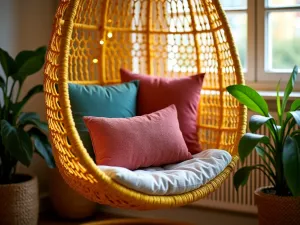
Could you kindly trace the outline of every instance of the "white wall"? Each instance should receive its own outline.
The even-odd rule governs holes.
[[[1,7],[0,8],[0,25],[1,29],[0,38],[0,47],[4,49],[13,54],[17,53],[16,52],[15,44],[17,43],[17,21],[14,17],[15,6],[14,1],[6,0],[1,0],[0,3]]]
[[[14,58],[18,52],[24,50],[32,50],[43,45],[48,45],[52,28],[52,23],[57,4],[57,0],[0,0],[0,47],[7,50]],[[43,160],[40,159],[39,156],[35,156],[32,164],[29,169],[20,166],[18,171],[22,171],[37,174],[39,179],[41,193],[46,192],[48,188],[47,179],[47,168]],[[45,109],[43,99],[43,94],[39,94],[32,99],[25,108],[26,111],[34,111],[39,113],[42,119],[45,119]],[[43,75],[42,71],[32,76],[25,82],[22,94],[28,93],[27,92],[30,88],[38,84],[43,82]]]

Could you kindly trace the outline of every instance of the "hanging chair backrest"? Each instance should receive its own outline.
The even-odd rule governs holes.
[[[243,131],[241,116],[244,109],[239,108],[239,103],[225,92],[228,85],[244,82],[239,60],[228,25],[225,20],[225,15],[218,0],[116,0],[83,0],[77,1],[64,1],[56,15],[56,36],[60,37],[61,27],[68,23],[72,23],[72,30],[71,39],[64,41],[67,54],[59,57],[67,57],[67,63],[68,81],[83,84],[105,84],[120,83],[119,68],[125,68],[138,73],[167,77],[181,77],[203,72],[206,73],[198,113],[199,140],[204,148],[215,148],[226,149],[232,153],[236,152],[235,144]],[[48,64],[46,70],[57,69]],[[53,37],[52,42],[57,40]],[[57,43],[58,48],[62,47]],[[78,4],[75,8],[73,4]]]

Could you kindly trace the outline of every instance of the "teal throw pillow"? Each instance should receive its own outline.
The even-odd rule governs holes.
[[[136,100],[138,89],[139,81],[131,81],[133,82],[124,83],[116,85],[103,86],[97,85],[85,85],[75,84],[69,83],[69,93],[72,112],[76,127],[79,133],[81,139],[85,147],[92,158],[95,159],[95,157],[92,144],[88,130],[84,123],[83,118],[85,116],[105,117],[110,118],[126,118],[136,116]]]

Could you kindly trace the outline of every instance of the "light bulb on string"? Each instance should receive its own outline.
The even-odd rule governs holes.
[[[113,36],[112,32],[108,32],[107,35],[108,38],[112,38]]]

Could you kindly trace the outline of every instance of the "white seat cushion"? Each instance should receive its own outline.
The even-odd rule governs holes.
[[[192,156],[194,158],[180,163],[167,165],[162,167],[151,167],[132,171],[122,167],[106,166],[97,166],[114,180],[122,185],[142,193],[153,195],[172,195],[184,193],[198,188],[214,178],[223,171],[230,162],[232,158],[228,152],[223,150],[210,149],[201,152]]]

